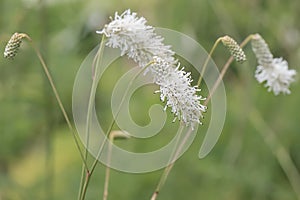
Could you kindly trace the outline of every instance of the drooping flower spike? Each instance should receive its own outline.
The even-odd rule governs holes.
[[[176,68],[171,64],[167,62],[160,57],[154,56],[154,63],[150,69],[154,77],[155,83],[160,86],[160,98],[162,102],[166,101],[166,107],[171,107],[173,113],[186,124],[201,123],[199,119],[203,117],[202,113],[206,111],[206,107],[200,104],[200,100],[206,100],[200,96],[199,97],[196,93],[201,90],[196,87],[192,87],[190,84],[192,81],[190,77],[190,73],[185,72],[182,68],[180,70],[180,62]]]
[[[221,40],[224,46],[228,49],[230,53],[237,62],[242,63],[245,61],[246,61],[246,56],[244,52],[240,46],[237,43],[234,39],[226,35],[227,36],[222,37]]]
[[[287,61],[280,58],[274,58],[267,44],[263,38],[259,34],[255,34],[252,38],[251,43],[252,41],[252,48],[258,61],[258,65],[255,73],[255,77],[259,83],[265,83],[265,87],[267,87],[269,92],[272,91],[276,95],[281,93],[285,94],[289,94],[291,93],[289,89],[290,84],[295,81],[294,77],[296,74],[296,70],[289,70]]]
[[[22,42],[22,39],[26,37],[27,35],[23,33],[17,33],[17,32],[13,34],[7,44],[4,51],[4,57],[6,58],[13,59],[16,55],[19,49]]]
[[[121,56],[126,55],[131,58],[142,67],[146,66],[149,62],[153,60],[153,56],[158,56],[163,57],[166,61],[171,62],[176,62],[173,56],[175,53],[171,50],[171,46],[163,44],[164,38],[156,34],[153,26],[146,25],[147,21],[144,17],[137,17],[137,13],[131,12],[129,9],[120,15],[116,11],[115,18],[100,31],[97,31],[98,34],[104,34],[108,39],[107,46],[114,48],[119,48],[121,51]]]
[[[180,63],[174,58],[175,52],[171,51],[171,46],[163,44],[164,38],[156,34],[155,30],[152,26],[146,25],[147,22],[145,18],[141,17],[137,17],[136,13],[127,10],[119,16],[116,12],[114,19],[100,31],[96,33],[103,34],[108,38],[106,45],[113,48],[119,48],[121,51],[121,56],[126,55],[134,60],[140,67],[144,67],[151,62],[154,63],[147,67],[147,72],[151,73],[154,79],[154,81],[160,88],[160,98],[162,101],[166,101],[166,107],[171,107],[172,112],[176,115],[176,117],[187,125],[193,126],[196,122],[201,124],[202,113],[206,110],[205,106],[201,105],[200,101],[205,99],[195,93],[201,90],[191,86],[192,79],[191,81],[190,73],[186,73],[183,68],[179,69]]]

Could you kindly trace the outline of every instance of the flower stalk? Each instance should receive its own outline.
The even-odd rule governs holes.
[[[86,169],[88,169],[87,165],[84,159],[80,146],[79,142],[74,129],[65,110],[57,90],[51,75],[45,62],[40,52],[33,42],[32,40],[27,34],[23,33],[14,33],[5,48],[4,55],[4,57],[9,58],[11,59],[15,57],[18,51],[22,41],[23,38],[27,39],[30,43],[36,54],[41,64],[49,82],[53,92],[61,111],[62,111],[64,117],[71,132],[77,148],[80,154],[80,156],[83,162]]]
[[[108,190],[109,186],[110,174],[110,165],[112,153],[112,146],[115,139],[126,139],[130,138],[130,136],[127,132],[116,130],[114,131],[112,131],[109,135],[109,143],[110,141],[108,148],[107,164],[106,166],[105,179],[103,195],[103,200],[107,200],[109,192]]]

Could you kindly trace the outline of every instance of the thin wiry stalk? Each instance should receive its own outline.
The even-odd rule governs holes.
[[[134,80],[136,80],[136,79],[139,75],[143,73],[146,68],[147,67],[143,67],[139,72],[130,82],[120,103],[120,105],[114,119],[112,121],[108,129],[108,130],[105,135],[105,138],[100,147],[97,155],[92,165],[89,175],[87,183],[85,187],[87,187],[88,186],[89,178],[93,173],[100,157],[102,153],[104,145],[105,145],[107,141],[107,137],[112,130],[113,127],[115,123],[115,119],[118,115],[121,110],[121,108],[124,102],[125,98],[125,97],[127,94],[131,85],[132,85]]]
[[[86,136],[86,140],[85,157],[83,157],[87,160],[89,144],[89,137],[91,121],[91,116],[92,110],[94,103],[94,99],[96,91],[97,86],[96,81],[97,78],[95,76],[97,75],[99,66],[99,63],[102,58],[103,53],[104,49],[104,44],[105,36],[103,35],[98,51],[95,56],[92,66],[93,73],[92,76],[92,83],[89,100],[88,104],[88,108],[86,122],[86,128],[85,132]],[[84,184],[82,184],[84,179],[83,176],[81,178],[80,199],[84,199],[86,194],[92,170],[88,170],[90,171],[87,171],[85,176],[85,180]],[[95,73],[94,71],[95,69]]]
[[[209,54],[206,59],[204,64],[203,65],[202,70],[199,76],[198,83],[197,81],[197,85],[199,88],[202,80],[207,67],[208,63],[211,58],[212,54],[220,41],[221,41],[222,38],[218,38],[215,42]]]
[[[92,175],[94,171],[100,157],[102,153],[104,147],[107,141],[107,138],[113,127],[115,123],[115,119],[113,119],[105,135],[104,141],[102,143],[100,147],[97,155],[90,169],[89,173],[87,173],[85,183],[84,183],[82,192],[81,196],[81,200],[85,199],[85,197],[90,180],[90,178]],[[90,97],[93,97],[95,96],[95,87],[93,91],[93,85],[96,85],[97,75],[98,71],[99,63],[102,58],[102,55],[104,46],[104,42],[102,42],[100,46],[99,50],[96,55],[97,57],[95,67],[93,67],[93,72],[92,76],[93,78],[93,82]],[[122,107],[126,96],[134,80],[146,70],[148,66],[149,66],[153,63],[151,62],[150,62],[138,72],[136,76],[130,81],[128,86],[120,103],[116,116],[117,117]],[[89,114],[90,116],[91,114],[91,108],[88,109],[87,117],[89,118],[89,122],[87,119],[87,126],[89,126],[90,120]],[[89,132],[89,128],[87,128],[87,133]],[[89,108],[90,106],[90,104],[93,105],[89,102]],[[90,98],[91,102],[93,100]],[[103,38],[105,37],[103,34]]]
[[[85,129],[86,135],[86,145],[84,157],[87,163],[88,154],[89,142],[90,126],[91,120],[90,120],[93,104],[93,100],[95,95],[96,85],[96,81],[95,83],[96,78],[95,76],[97,72],[96,70],[95,72],[96,66],[98,66],[101,59],[104,48],[104,44],[105,36],[103,35],[98,51],[95,56],[93,60],[92,67],[92,81],[93,79],[88,105],[88,109],[86,121],[86,131]],[[82,197],[85,184],[84,179],[88,180],[90,175],[90,171],[86,171],[85,173],[84,169],[81,174],[80,186],[79,191],[78,200],[80,200]]]
[[[80,181],[79,190],[77,198],[79,200],[81,199],[82,192],[84,184],[85,174],[86,176],[86,170],[84,164],[82,164],[81,176]]]
[[[212,96],[216,90],[224,76],[230,65],[233,61],[234,60],[233,56],[231,56],[223,67],[221,72],[212,89],[209,94],[208,98],[205,101],[203,105],[206,106],[207,106]],[[151,198],[151,200],[156,200],[158,195],[168,176],[175,163],[174,161],[173,163],[172,163],[166,167],[156,188]],[[202,80],[202,76],[204,73],[206,69],[208,62],[211,57],[212,54],[216,48],[216,47],[221,40],[223,38],[218,38],[214,44],[205,62],[197,84],[198,86],[200,85]],[[252,38],[253,35],[249,35],[240,45],[241,48],[245,46]],[[185,142],[185,139],[181,142],[180,146],[183,146],[186,141]],[[191,130],[189,130],[186,137],[185,138],[187,138],[191,132]],[[177,152],[180,152],[180,149],[178,149]]]
[[[179,142],[180,137],[181,139],[181,133],[182,135],[184,125],[181,124],[180,126],[179,133],[178,137],[176,141],[175,148],[174,148],[169,160],[168,165],[164,170],[164,171],[161,177],[160,178],[159,182],[151,198],[151,200],[155,200],[162,186],[164,185],[167,178],[174,164],[175,160],[179,153],[180,153],[181,149],[176,149],[177,146]],[[190,135],[188,134],[187,134],[186,137]]]
[[[214,93],[218,87],[229,67],[233,61],[234,59],[232,55],[227,61],[225,65],[224,65],[220,74],[218,78],[214,84],[212,89],[209,93],[209,95],[206,100],[205,99],[204,105],[207,105],[211,98]],[[249,42],[250,42],[253,36],[254,35],[249,35],[240,45],[241,49],[242,48]]]
[[[115,123],[115,119],[113,119],[105,135],[104,141],[102,143],[99,149],[97,156],[96,156],[94,161],[88,174],[87,174],[85,183],[83,187],[83,192],[81,196],[81,200],[84,200],[85,198],[86,193],[88,185],[89,185],[90,178],[92,175],[95,169],[99,159],[102,153],[104,147],[107,141],[107,138],[109,134],[112,130],[113,127]],[[117,117],[120,111],[125,99],[125,95],[126,96],[128,92],[130,87],[135,79],[144,71],[146,67],[140,70],[140,71],[130,82],[121,101],[120,105],[116,114],[116,118]],[[95,71],[96,72],[97,70],[97,66]]]
[[[108,192],[110,176],[110,165],[109,167],[111,159],[112,144],[114,140],[114,136],[115,135],[111,134],[109,135],[109,139],[111,143],[109,144],[108,151],[107,163],[105,175],[104,189],[103,192],[103,200],[107,200],[108,196]]]
[[[79,142],[74,129],[65,110],[55,85],[51,75],[45,62],[40,52],[33,42],[32,40],[27,34],[23,33],[22,33],[25,38],[29,41],[35,52],[39,60],[48,79],[54,94],[60,108],[66,121],[71,132],[77,148],[80,154],[82,160],[84,164],[86,169],[88,169],[81,150]]]
[[[110,165],[112,153],[112,147],[114,140],[118,138],[122,139],[126,139],[130,138],[130,136],[127,132],[119,131],[111,131],[109,135],[109,139],[110,143],[109,144],[107,156],[107,162],[105,176],[104,188],[103,195],[103,200],[107,200],[109,192],[108,192],[110,176]]]

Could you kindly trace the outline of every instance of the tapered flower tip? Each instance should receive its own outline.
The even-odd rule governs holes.
[[[262,38],[260,34],[253,34],[251,42],[253,51],[255,54],[257,58],[259,65],[267,66],[272,64],[273,60],[273,56],[270,50],[268,45],[264,39]]]
[[[16,33],[13,34],[7,44],[4,51],[4,57],[7,58],[11,59],[15,57],[20,47],[23,38],[26,37],[26,34],[16,32]]]
[[[245,61],[246,61],[246,56],[244,52],[240,46],[237,43],[234,39],[226,35],[227,36],[222,37],[221,40],[224,46],[228,49],[230,53],[234,58],[237,62],[241,63]]]

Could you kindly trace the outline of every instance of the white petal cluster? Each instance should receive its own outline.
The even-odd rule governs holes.
[[[160,97],[162,102],[166,101],[166,105],[165,110],[167,107],[171,107],[173,113],[182,121],[187,124],[201,123],[199,118],[202,118],[202,112],[205,112],[206,107],[200,104],[200,100],[206,100],[200,96],[199,97],[196,93],[201,90],[191,86],[192,81],[190,77],[190,73],[186,73],[183,69],[179,69],[180,65],[180,62],[175,69],[173,64],[166,61],[159,57],[155,56],[154,61],[150,69],[154,77],[154,82],[160,86]]]
[[[106,45],[113,48],[119,48],[121,51],[121,55],[126,55],[131,58],[142,67],[148,66],[146,71],[150,72],[153,77],[156,84],[160,86],[160,98],[162,101],[166,101],[166,107],[171,107],[172,111],[177,117],[180,120],[186,124],[192,126],[200,122],[200,118],[202,118],[202,112],[205,112],[206,106],[201,105],[200,101],[205,99],[195,93],[201,90],[191,86],[191,82],[190,73],[186,73],[183,69],[179,69],[180,64],[174,57],[175,53],[171,50],[171,46],[165,45],[163,42],[164,38],[155,33],[155,29],[151,26],[146,25],[147,22],[145,18],[141,17],[137,17],[137,13],[131,13],[131,10],[126,10],[123,14],[119,15],[116,13],[114,18],[109,24],[105,25],[104,29],[97,32],[97,33],[106,35],[108,41],[107,41]],[[154,62],[150,65],[148,64]]]
[[[294,82],[294,77],[296,74],[296,70],[289,70],[287,61],[286,61],[281,58],[274,58],[270,51],[268,46],[264,39],[258,34],[255,34],[252,39],[252,49],[255,54],[259,64],[257,68],[255,73],[255,77],[259,83],[265,83],[265,87],[267,87],[269,91],[273,91],[274,94],[277,95],[281,93],[285,94],[289,94],[291,93],[289,89],[290,83]]]
[[[264,67],[261,65],[258,66],[256,72],[255,71],[255,76],[259,83],[261,83],[266,82],[264,86],[268,87],[268,91],[273,91],[275,95],[279,95],[281,91],[284,94],[290,94],[290,92],[289,87],[290,83],[294,81],[294,76],[296,75],[296,71],[294,70],[289,70],[287,61],[286,61],[281,58],[274,58],[272,61],[271,66],[273,67]]]
[[[175,61],[173,57],[175,53],[171,50],[171,46],[163,44],[164,38],[160,36],[155,33],[155,29],[151,26],[146,25],[147,22],[145,18],[141,17],[137,17],[137,13],[132,12],[132,14],[130,10],[126,10],[123,14],[119,15],[116,11],[115,17],[109,24],[105,25],[104,29],[96,32],[100,34],[104,34],[108,39],[107,46],[114,48],[119,48],[121,51],[121,56],[126,55],[131,58],[142,67],[146,66],[149,62],[153,60],[153,56],[159,56],[165,58],[169,62],[173,62]]]

